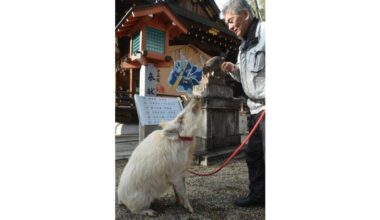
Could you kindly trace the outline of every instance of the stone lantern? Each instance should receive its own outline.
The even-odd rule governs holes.
[[[128,36],[130,39],[130,49],[128,57],[122,64],[122,68],[133,69],[140,69],[140,89],[139,93],[143,96],[148,95],[156,95],[157,67],[169,67],[173,65],[173,61],[170,56],[169,45],[169,41],[180,34],[187,33],[187,30],[183,24],[178,20],[165,3],[156,4],[145,6],[139,6],[131,8],[124,17],[119,24],[116,31],[116,36],[121,37]]]

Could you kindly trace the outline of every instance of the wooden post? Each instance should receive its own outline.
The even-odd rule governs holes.
[[[129,86],[128,91],[131,93],[130,98],[133,98],[133,95],[135,91],[134,90],[135,86],[133,73],[133,69],[129,69]]]
[[[151,63],[146,64],[148,65],[141,65],[140,74],[140,86],[139,84],[140,93],[139,91],[140,96],[156,96],[156,92],[157,72],[157,68]]]

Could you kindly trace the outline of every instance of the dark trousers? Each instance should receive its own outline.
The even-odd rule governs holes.
[[[249,197],[259,200],[265,200],[265,116],[264,116],[257,129],[254,134],[250,137],[246,151],[246,160],[248,168],[249,176],[249,188],[250,192]],[[253,128],[262,112],[257,113],[259,114],[254,114],[249,116],[248,120],[248,124],[249,132]]]

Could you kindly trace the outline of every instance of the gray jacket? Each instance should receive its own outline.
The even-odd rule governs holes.
[[[265,99],[265,26],[263,22],[258,22],[256,31],[252,24],[248,31],[247,40],[241,39],[242,43],[239,48],[239,54],[235,65],[236,71],[229,73],[236,81],[240,82],[245,93],[249,98],[247,102],[251,114],[256,114],[265,108],[265,105],[255,102],[255,99]]]

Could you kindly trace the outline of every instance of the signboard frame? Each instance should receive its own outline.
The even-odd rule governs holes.
[[[135,93],[134,98],[137,112],[139,120],[139,140],[140,142],[153,131],[158,129],[160,121],[169,121],[175,118],[183,109],[182,101],[180,97],[169,97],[147,96],[140,96]]]

